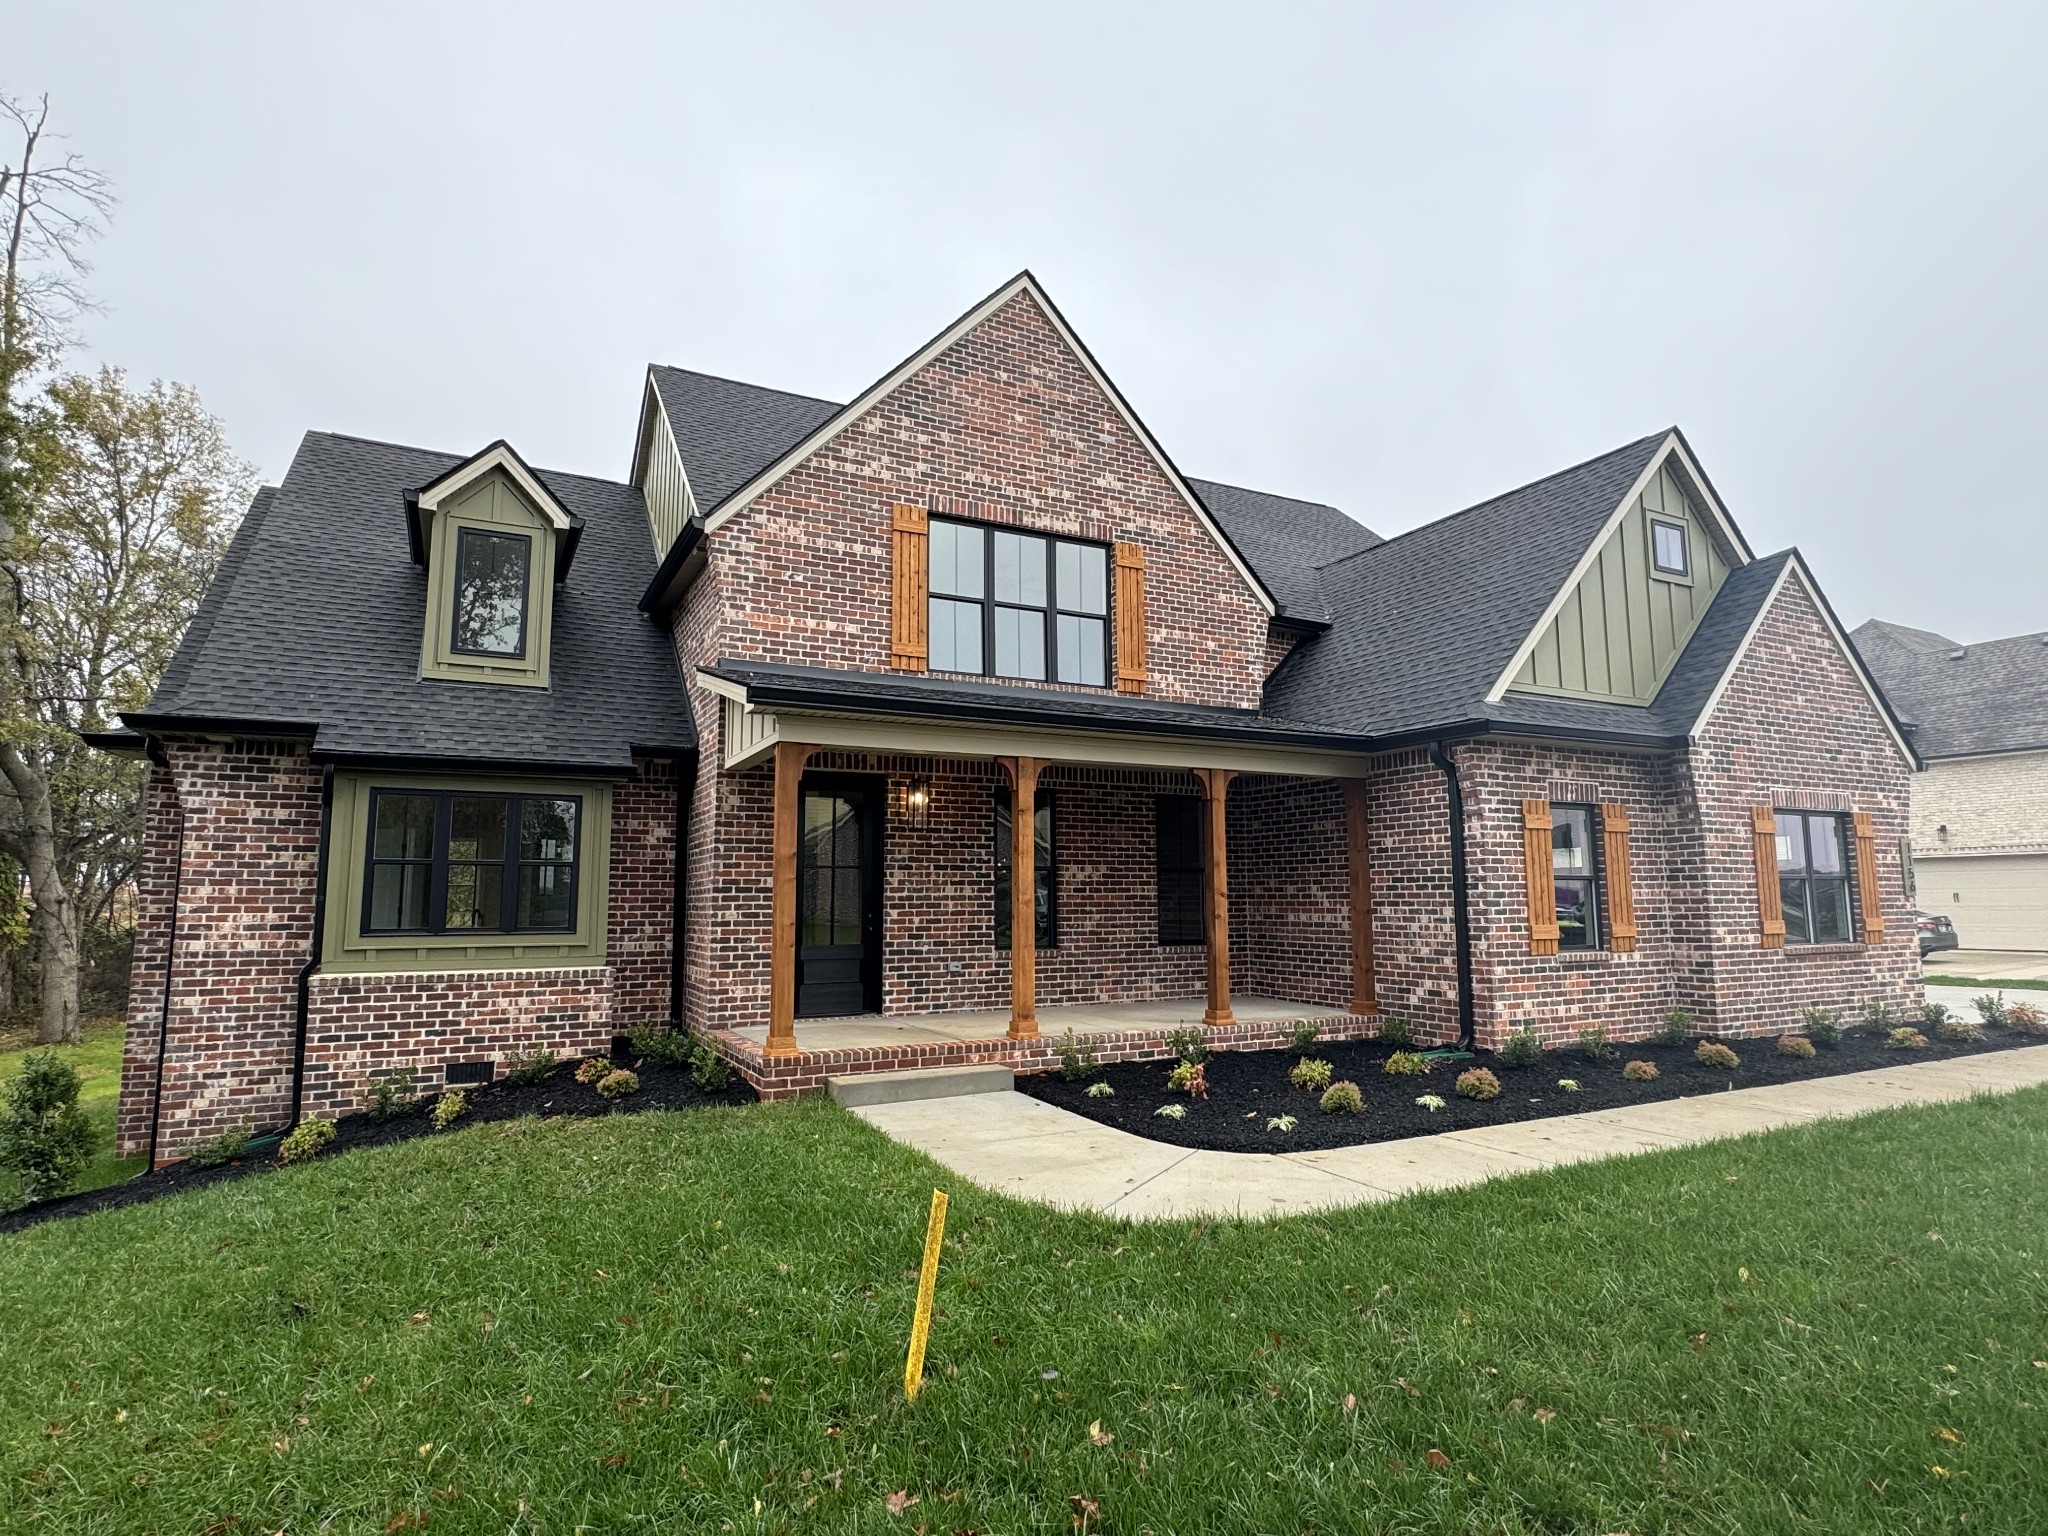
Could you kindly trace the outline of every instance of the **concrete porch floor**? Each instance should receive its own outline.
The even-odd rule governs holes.
[[[796,1020],[795,1033],[798,1049],[808,1052],[979,1041],[1005,1038],[1010,1024],[1009,1009],[899,1015],[870,1014]],[[1070,1028],[1077,1036],[1201,1026],[1206,1004],[1202,997],[1124,1003],[1041,1006],[1038,1011],[1041,1037],[1056,1041]],[[1236,1022],[1248,1024],[1348,1016],[1343,1009],[1242,994],[1230,1000]],[[732,1031],[757,1047],[766,1041],[767,1025]]]

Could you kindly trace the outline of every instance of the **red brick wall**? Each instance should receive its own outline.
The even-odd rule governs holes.
[[[1458,1029],[1453,902],[1445,779],[1422,752],[1404,752],[1375,759],[1369,785],[1368,815],[1374,901],[1375,971],[1380,1012],[1410,1020],[1420,1040],[1453,1040]]]
[[[170,933],[173,884],[179,859],[180,813],[174,776],[166,768],[150,766],[143,791],[144,835],[135,878],[137,906],[116,1129],[117,1155],[132,1156],[147,1148],[155,1085],[155,1066],[165,989],[165,969]]]
[[[1349,865],[1343,792],[1339,781],[1247,775],[1232,782],[1226,803],[1234,993],[1347,1008],[1352,1000]]]
[[[606,961],[611,974],[613,1016],[622,1028],[633,1023],[666,1021],[669,1014],[674,900],[674,867],[677,771],[667,762],[642,762],[634,778],[613,787]]]

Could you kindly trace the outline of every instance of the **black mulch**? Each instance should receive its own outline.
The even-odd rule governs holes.
[[[1715,1070],[1692,1059],[1697,1044],[1618,1043],[1610,1060],[1591,1060],[1571,1050],[1547,1052],[1526,1068],[1507,1067],[1493,1053],[1477,1052],[1468,1060],[1437,1060],[1426,1077],[1389,1076],[1381,1068],[1393,1049],[1377,1042],[1321,1043],[1308,1054],[1331,1063],[1336,1079],[1357,1083],[1366,1105],[1361,1115],[1324,1114],[1318,1093],[1295,1087],[1286,1074],[1302,1057],[1295,1051],[1211,1054],[1206,1064],[1208,1097],[1199,1101],[1165,1087],[1171,1061],[1111,1064],[1088,1082],[1067,1081],[1054,1072],[1017,1079],[1017,1090],[1106,1125],[1173,1145],[1225,1151],[1298,1151],[1339,1147],[1547,1117],[2042,1044],[2042,1039],[1997,1030],[1975,1045],[1931,1040],[1924,1050],[1887,1050],[1882,1030],[1847,1030],[1840,1045],[1805,1059],[1777,1054],[1774,1037],[1727,1040],[1741,1059],[1736,1070]],[[1459,1097],[1453,1087],[1457,1074],[1474,1067],[1490,1068],[1503,1085],[1499,1097],[1485,1103]],[[1625,1080],[1621,1069],[1630,1059],[1654,1062],[1661,1075],[1648,1083]],[[1166,1102],[1185,1105],[1186,1117],[1176,1121],[1154,1114]],[[1297,1118],[1292,1131],[1267,1130],[1268,1119],[1286,1114]],[[1108,1082],[1115,1097],[1090,1099],[1085,1092],[1092,1082]],[[1433,1112],[1414,1101],[1427,1093],[1446,1101]],[[1577,1082],[1577,1093],[1559,1088],[1560,1078]]]
[[[574,1079],[575,1061],[566,1062],[536,1084],[523,1085],[506,1080],[464,1087],[467,1109],[454,1128],[527,1116],[596,1116],[747,1103],[759,1096],[736,1075],[728,1087],[710,1094],[699,1088],[683,1065],[621,1059],[621,1064],[633,1067],[641,1082],[637,1093],[610,1101]],[[225,1166],[203,1169],[184,1162],[141,1174],[122,1183],[58,1197],[0,1214],[0,1235],[53,1219],[152,1201],[165,1196],[266,1172],[278,1167],[274,1140],[251,1147],[246,1155]],[[366,1113],[346,1117],[336,1122],[336,1138],[320,1156],[397,1142],[435,1133],[426,1114],[434,1099],[431,1095],[406,1115],[379,1120]]]

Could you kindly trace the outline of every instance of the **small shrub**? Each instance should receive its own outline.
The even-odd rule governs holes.
[[[1936,1002],[1923,1002],[1919,1012],[1919,1021],[1923,1026],[1937,1027],[1949,1018],[1949,1010],[1946,1005]]]
[[[606,1057],[590,1057],[581,1062],[575,1071],[575,1079],[579,1084],[594,1085],[615,1070],[613,1063]]]
[[[98,1138],[93,1124],[77,1102],[82,1082],[76,1070],[52,1049],[28,1053],[19,1072],[6,1086],[0,1105],[0,1167],[17,1175],[24,1200],[36,1201],[61,1193],[92,1158]]]
[[[1382,1043],[1397,1047],[1405,1047],[1413,1043],[1412,1025],[1405,1018],[1390,1015],[1382,1018],[1379,1025],[1378,1038]]]
[[[511,1082],[523,1086],[531,1085],[542,1080],[560,1064],[556,1054],[544,1047],[537,1047],[530,1052],[513,1051],[508,1053],[506,1075]]]
[[[1929,1043],[1926,1036],[1919,1031],[1908,1027],[1896,1027],[1888,1031],[1886,1041],[1886,1050],[1915,1050],[1925,1048]]]
[[[1779,1054],[1790,1057],[1813,1058],[1816,1054],[1815,1046],[1807,1037],[1795,1034],[1789,1034],[1778,1037],[1775,1048]]]
[[[1187,1107],[1179,1102],[1170,1102],[1161,1105],[1154,1111],[1154,1115],[1174,1121],[1179,1121],[1185,1118],[1188,1112]]]
[[[1419,1053],[1404,1050],[1395,1052],[1386,1059],[1382,1068],[1383,1074],[1403,1076],[1426,1076],[1430,1069],[1429,1059]]]
[[[1070,1026],[1064,1033],[1057,1049],[1060,1064],[1059,1073],[1067,1081],[1083,1081],[1099,1072],[1098,1054],[1093,1040],[1078,1037]]]
[[[630,1049],[637,1059],[672,1065],[682,1065],[689,1057],[690,1039],[687,1033],[662,1026],[645,1024],[632,1027],[629,1031]]]
[[[1291,1035],[1291,1047],[1296,1054],[1305,1054],[1313,1049],[1320,1036],[1320,1026],[1310,1019],[1295,1023]]]
[[[2009,1019],[2009,1010],[2002,993],[1981,994],[1972,1000],[1972,1005],[1985,1025],[1993,1028],[2007,1026]]]
[[[1626,1062],[1622,1070],[1622,1075],[1625,1080],[1644,1082],[1656,1080],[1661,1074],[1655,1063],[1645,1060],[1631,1060]]]
[[[1303,1058],[1288,1072],[1289,1079],[1295,1086],[1314,1092],[1320,1092],[1331,1084],[1333,1077],[1333,1068],[1328,1061],[1312,1058]]]
[[[599,1095],[609,1100],[615,1100],[639,1091],[640,1083],[637,1074],[630,1070],[621,1068],[613,1071],[598,1080],[594,1087]]]
[[[707,1093],[723,1091],[731,1082],[733,1074],[730,1063],[706,1040],[693,1037],[689,1052],[689,1070],[696,1085]]]
[[[337,1128],[331,1120],[314,1119],[303,1121],[280,1142],[278,1153],[279,1162],[287,1164],[301,1162],[315,1157],[334,1142]]]
[[[1439,1095],[1431,1094],[1424,1094],[1416,1098],[1414,1102],[1428,1112],[1433,1114],[1446,1107],[1447,1101]]]
[[[1207,1098],[1206,1067],[1204,1063],[1182,1060],[1170,1071],[1167,1083],[1168,1089],[1186,1092],[1190,1098]]]
[[[1889,1003],[1882,999],[1873,999],[1864,1004],[1862,1010],[1864,1022],[1867,1026],[1876,1029],[1888,1030],[1895,1026],[1897,1016]]]
[[[460,1090],[449,1090],[438,1097],[430,1114],[431,1122],[435,1130],[446,1130],[467,1111],[466,1094]]]
[[[2019,1033],[2031,1036],[2048,1036],[2048,1015],[2039,1006],[2024,1002],[2016,1002],[2004,1006],[2002,1021],[2005,1027]]]
[[[374,1121],[385,1121],[406,1116],[413,1112],[419,1101],[416,1091],[417,1075],[415,1069],[407,1068],[389,1074],[375,1081],[372,1086],[370,1116]]]
[[[1692,1010],[1675,1006],[1665,1013],[1663,1021],[1650,1036],[1651,1042],[1666,1045],[1682,1045],[1690,1035],[1697,1018]]]
[[[204,1169],[224,1166],[246,1155],[253,1133],[251,1127],[245,1126],[235,1128],[195,1145],[187,1152],[185,1160],[193,1167]]]
[[[1694,1052],[1695,1060],[1702,1065],[1717,1069],[1728,1070],[1739,1066],[1740,1058],[1730,1047],[1715,1041],[1701,1041]]]
[[[1539,1058],[1541,1048],[1537,1032],[1533,1027],[1525,1026],[1506,1034],[1498,1053],[1500,1060],[1507,1066],[1519,1068],[1531,1065]]]
[[[1609,1040],[1608,1027],[1597,1024],[1581,1028],[1577,1033],[1575,1047],[1578,1053],[1587,1059],[1597,1061],[1611,1058],[1616,1053]]]
[[[1576,1079],[1558,1079],[1557,1085],[1559,1089],[1568,1094],[1575,1094],[1581,1091],[1581,1085]]]
[[[1956,1018],[1939,1020],[1935,1025],[1936,1035],[1942,1040],[1954,1043],[1974,1043],[1985,1039],[1985,1030],[1981,1025],[1971,1021]]]
[[[1196,1027],[1183,1027],[1169,1033],[1166,1042],[1169,1050],[1178,1061],[1191,1065],[1204,1063],[1209,1055],[1204,1030]]]
[[[1358,1114],[1363,1112],[1364,1104],[1362,1093],[1357,1084],[1349,1081],[1338,1081],[1330,1084],[1323,1093],[1320,1100],[1320,1108],[1324,1113],[1337,1114]]]
[[[1818,1047],[1832,1049],[1839,1046],[1843,1034],[1839,1010],[1822,1006],[1808,1006],[1801,1010],[1805,1037]]]
[[[1266,1126],[1268,1132],[1290,1132],[1298,1126],[1298,1120],[1292,1115],[1283,1114],[1268,1119]]]
[[[1115,1091],[1112,1085],[1105,1081],[1092,1083],[1085,1091],[1085,1096],[1094,1099],[1107,1099],[1115,1096]]]
[[[1484,1068],[1473,1068],[1462,1072],[1455,1081],[1455,1091],[1461,1096],[1477,1101],[1488,1101],[1498,1097],[1501,1090],[1500,1082],[1494,1073]]]

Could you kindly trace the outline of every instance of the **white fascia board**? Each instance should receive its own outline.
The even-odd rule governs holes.
[[[700,668],[695,676],[696,685],[717,697],[747,705],[747,691],[744,686],[714,675]]]
[[[436,511],[451,498],[492,471],[504,473],[541,512],[557,530],[566,530],[571,524],[571,516],[556,498],[532,473],[509,447],[501,443],[494,445],[454,471],[419,497],[419,506],[423,512]]]
[[[706,521],[706,533],[714,532],[814,454],[841,435],[890,394],[988,318],[1019,292],[1029,292],[1035,304],[1119,415],[1216,545],[1221,550],[1269,617],[1277,615],[1277,603],[1225,535],[1192,490],[1043,293],[1028,272],[997,290],[862,394],[727,499]]]

